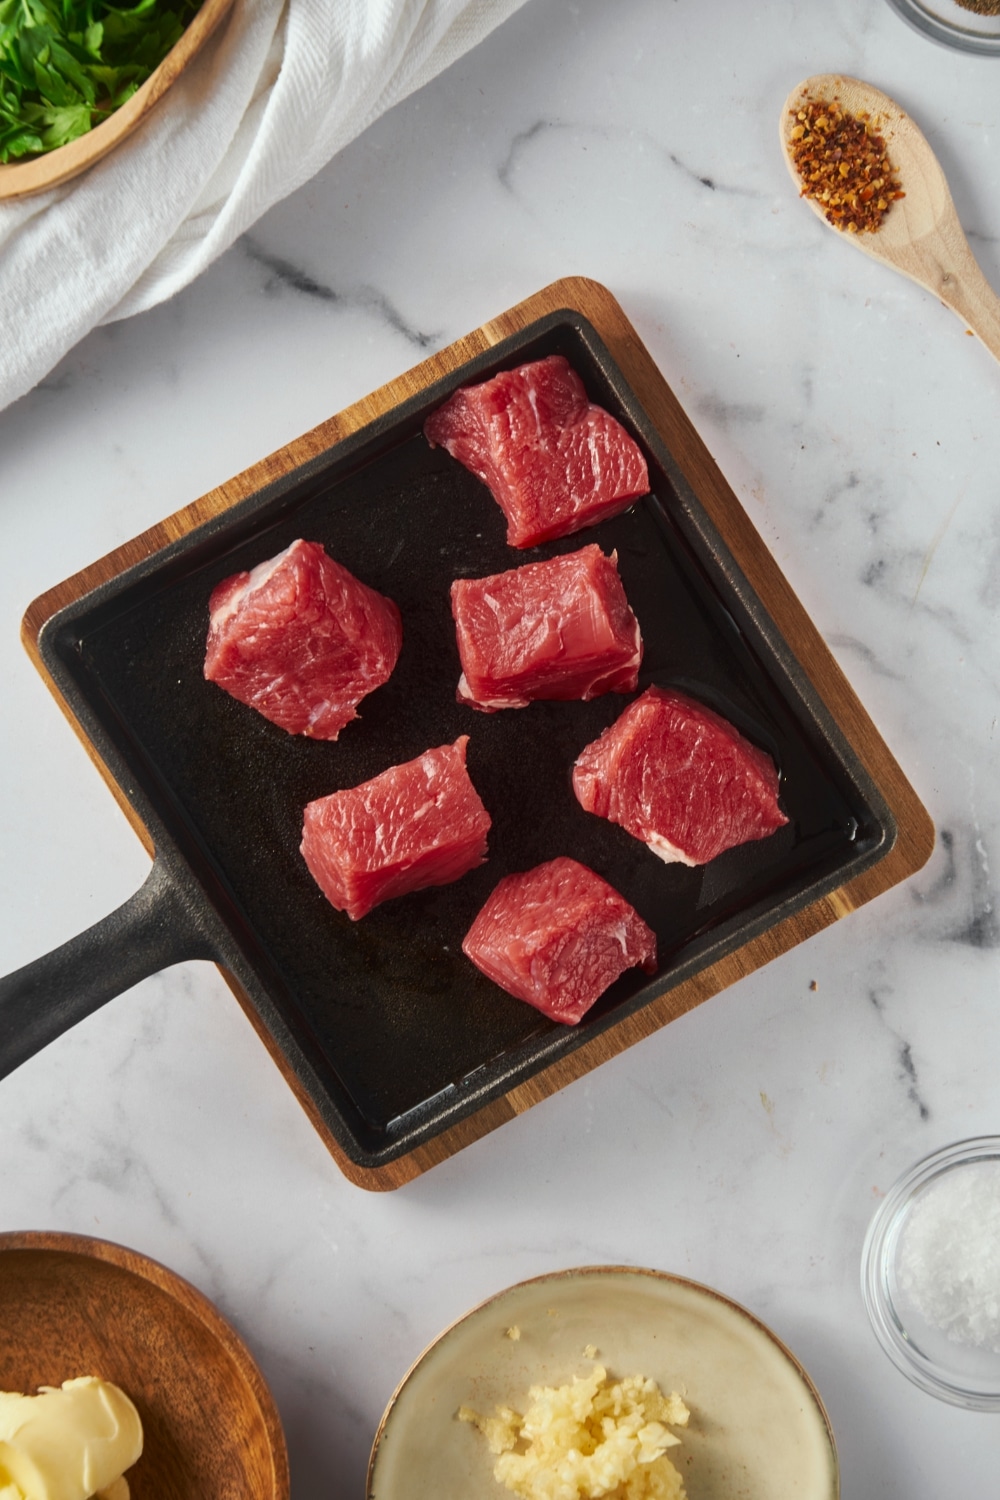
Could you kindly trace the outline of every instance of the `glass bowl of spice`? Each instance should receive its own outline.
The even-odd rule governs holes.
[[[888,0],[893,10],[920,33],[939,43],[974,54],[1000,56],[1000,0]]]
[[[921,1160],[896,1182],[880,1205],[869,1226],[862,1257],[862,1292],[875,1335],[891,1361],[921,1389],[959,1407],[1000,1412],[1000,1136],[987,1136],[952,1144]]]

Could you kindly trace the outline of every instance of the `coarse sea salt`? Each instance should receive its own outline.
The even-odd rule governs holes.
[[[902,1230],[897,1261],[898,1282],[930,1325],[944,1332],[950,1340],[1000,1352],[1000,1158],[959,1166],[935,1179],[917,1196]]]

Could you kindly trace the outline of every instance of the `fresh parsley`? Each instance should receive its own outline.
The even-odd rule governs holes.
[[[175,44],[199,7],[202,0],[140,0],[133,8],[117,8],[100,0],[0,0],[0,164],[46,152],[80,137],[122,105],[150,75]]]

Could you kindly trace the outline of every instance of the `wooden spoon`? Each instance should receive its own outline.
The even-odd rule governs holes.
[[[869,84],[843,75],[823,74],[808,78],[791,92],[782,111],[780,132],[786,163],[799,191],[803,184],[790,152],[796,112],[811,100],[837,100],[843,109],[855,115],[868,114],[887,145],[889,158],[906,196],[892,203],[877,231],[850,233],[836,230],[844,239],[871,257],[895,268],[933,293],[977,335],[996,359],[1000,360],[1000,299],[986,280],[965,238],[943,171],[925,137],[903,110],[889,97]],[[827,224],[822,205],[809,197],[803,200]]]

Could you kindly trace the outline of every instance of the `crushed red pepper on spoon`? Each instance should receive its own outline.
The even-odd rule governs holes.
[[[789,134],[789,151],[802,183],[801,194],[817,201],[832,226],[849,233],[876,232],[894,200],[906,196],[888,158],[886,143],[868,114],[855,115],[846,110],[835,100],[810,100],[792,112],[795,122]]]

